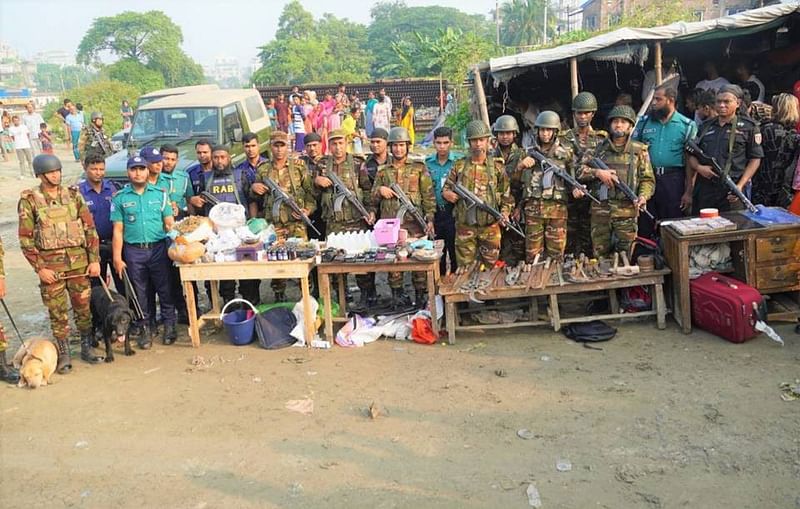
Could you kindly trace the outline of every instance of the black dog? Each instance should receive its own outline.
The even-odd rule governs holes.
[[[132,313],[125,298],[114,291],[109,289],[112,299],[110,300],[104,288],[100,286],[92,288],[90,304],[92,319],[92,334],[94,338],[97,331],[101,331],[106,351],[105,362],[114,362],[112,346],[112,341],[124,341],[124,352],[126,356],[134,355],[135,351],[131,347],[128,331],[132,321]]]

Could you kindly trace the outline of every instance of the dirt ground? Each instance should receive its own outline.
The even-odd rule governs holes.
[[[619,335],[598,351],[586,349],[544,328],[516,329],[510,333],[460,333],[457,344],[426,346],[386,339],[358,349],[264,351],[257,346],[231,347],[222,333],[203,337],[203,346],[192,350],[184,329],[175,346],[156,345],[129,358],[118,353],[116,363],[90,366],[77,360],[72,375],[54,377],[54,385],[33,391],[0,386],[0,507],[61,507],[270,508],[274,507],[389,508],[529,508],[526,490],[532,482],[541,494],[542,508],[800,508],[800,401],[782,402],[777,385],[800,377],[800,344],[789,323],[776,326],[788,343],[783,348],[763,337],[738,346],[699,331],[687,336],[670,320],[667,330],[659,332],[652,321],[621,323]],[[6,250],[9,294],[6,300],[25,335],[47,334],[48,328],[36,286],[36,277],[18,251],[14,211],[18,191],[33,180],[17,181],[14,163],[0,163],[0,231]],[[312,416],[285,409],[288,400],[313,399]],[[381,415],[372,420],[367,408],[374,403]]]

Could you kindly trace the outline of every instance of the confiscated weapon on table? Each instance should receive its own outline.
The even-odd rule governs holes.
[[[560,167],[535,148],[532,147],[527,150],[529,155],[540,164],[544,173],[542,181],[542,186],[549,189],[553,187],[553,178],[557,176],[572,187],[580,190],[590,199],[600,206],[602,202],[592,195],[585,186],[579,182],[563,168]]]
[[[618,178],[614,182],[614,187],[620,190],[622,193],[631,203],[635,203],[638,199],[637,195],[629,185]],[[589,161],[588,166],[596,169],[609,170],[609,168],[602,160],[597,157],[594,157]],[[603,183],[600,188],[599,199],[605,201],[608,199],[608,187]],[[652,220],[656,220],[650,211],[645,208],[639,209]]]
[[[420,211],[418,207],[416,207],[402,189],[397,183],[393,183],[390,187],[395,194],[401,205],[396,216],[397,219],[403,220],[406,213],[409,213],[418,224],[422,227],[423,231],[428,231],[428,225],[423,215]],[[427,237],[431,237],[430,232]]]
[[[369,212],[367,210],[356,194],[348,188],[336,173],[332,171],[322,175],[332,181],[333,185],[333,190],[334,198],[333,203],[335,212],[341,212],[343,201],[346,199],[354,206],[361,216],[368,224],[372,224]]]
[[[727,187],[728,191],[736,196],[746,207],[752,213],[759,213],[759,209],[745,196],[728,174],[723,169],[715,158],[705,153],[697,143],[693,140],[686,143],[685,150],[687,154],[695,157],[703,165],[711,166],[713,171],[718,179]]]
[[[267,176],[263,176],[262,181],[269,188],[274,200],[272,210],[272,218],[278,217],[281,205],[285,204],[292,212],[300,217],[306,225],[312,229],[317,235],[321,236],[320,232],[314,225],[308,216],[304,213],[302,209],[293,198],[284,191],[277,183]]]
[[[456,181],[453,190],[459,197],[465,201],[467,210],[467,219],[470,224],[477,224],[477,211],[480,209],[487,213],[496,221],[504,221],[505,219],[501,212],[490,206],[483,200],[461,184]],[[524,238],[525,235],[520,226],[515,221],[509,220],[505,222],[505,228]]]

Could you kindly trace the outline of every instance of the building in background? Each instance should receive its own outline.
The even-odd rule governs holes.
[[[33,62],[40,64],[48,64],[57,65],[60,67],[75,65],[74,56],[66,51],[60,50],[44,50],[36,53],[33,57]]]
[[[582,29],[591,31],[605,30],[617,23],[621,18],[639,8],[657,4],[660,0],[587,0],[579,8],[582,12]],[[743,11],[760,7],[768,2],[761,0],[686,0],[683,4],[693,10],[696,21],[700,21],[735,14]]]

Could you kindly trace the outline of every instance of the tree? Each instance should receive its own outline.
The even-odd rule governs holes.
[[[91,72],[87,67],[81,66],[66,66],[62,67],[55,64],[45,64],[41,63],[36,66],[34,78],[38,88],[43,91],[61,91],[87,84],[96,79],[96,74]]]
[[[122,121],[119,111],[123,100],[134,101],[139,94],[139,90],[131,84],[114,81],[103,80],[94,82],[88,85],[67,90],[57,103],[68,97],[74,102],[83,104],[88,119],[91,112],[98,111],[104,113],[105,130],[111,134],[121,129]]]
[[[318,21],[314,20],[313,15],[302,7],[298,1],[294,0],[286,5],[279,19],[279,25],[275,39],[260,47],[259,57],[262,65],[251,77],[253,83],[274,85],[279,84],[304,84],[323,81],[359,81],[368,79],[373,56],[367,48],[366,26],[326,14]]]
[[[467,14],[454,8],[434,6],[420,7],[408,7],[401,0],[378,2],[371,10],[372,22],[367,30],[367,46],[374,54],[373,75],[378,78],[398,75],[398,71],[409,71],[396,49],[389,41],[398,44],[417,44],[415,34],[425,37],[436,38],[438,31],[449,28],[459,30],[464,34],[470,34],[488,42],[493,40],[493,30],[485,16]],[[406,76],[414,74],[401,74]]]
[[[147,68],[138,61],[130,58],[124,58],[104,68],[104,73],[109,79],[129,84],[137,88],[140,95],[154,90],[165,88],[164,78],[161,73]]]
[[[121,60],[135,61],[162,75],[166,86],[180,86],[201,83],[203,79],[202,69],[180,48],[183,41],[181,28],[161,11],[150,11],[142,13],[127,11],[114,16],[96,18],[80,43],[76,58],[78,63],[103,68],[101,57],[109,53]]]
[[[548,0],[510,0],[501,4],[499,9],[501,26],[500,41],[502,45],[515,47],[522,46],[529,46],[543,42],[543,33],[545,10]],[[548,20],[548,34],[553,34],[557,20],[550,12]]]

